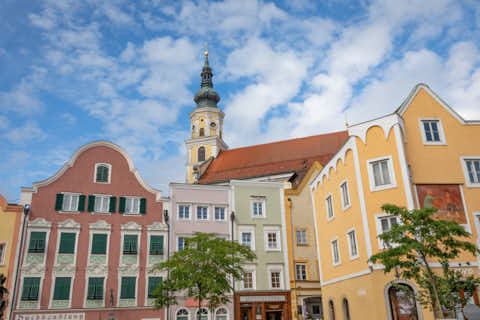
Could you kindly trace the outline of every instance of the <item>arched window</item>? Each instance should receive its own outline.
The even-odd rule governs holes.
[[[95,167],[95,182],[98,183],[110,183],[110,167],[112,167],[108,164],[102,163],[98,163]]]
[[[205,135],[204,130],[204,128],[200,128],[199,131],[199,136],[204,136]]]
[[[208,320],[209,318],[208,314],[208,310],[205,308],[199,308],[201,309],[197,310],[197,316],[195,320]]]
[[[221,307],[217,309],[215,313],[215,320],[228,320],[228,312],[226,308],[222,307]]]
[[[329,319],[331,320],[335,320],[335,314],[334,303],[331,299],[328,304],[329,314]]]
[[[189,314],[187,310],[182,308],[183,309],[179,309],[176,314],[176,320],[189,320]]]
[[[343,319],[345,320],[349,320],[352,318],[350,317],[349,304],[347,298],[343,298],[342,302],[343,314]]]
[[[397,286],[392,286],[388,289],[388,293],[390,302],[391,315],[392,319],[410,319],[417,320],[418,318],[417,307],[416,303],[415,294],[413,290],[409,285],[405,284],[397,284]]]
[[[199,146],[198,153],[198,162],[203,161],[205,161],[205,147],[201,146],[200,148]]]

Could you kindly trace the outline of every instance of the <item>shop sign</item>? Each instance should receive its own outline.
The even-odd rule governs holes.
[[[285,296],[281,295],[277,295],[279,296],[240,296],[240,302],[267,302],[286,301]]]
[[[16,315],[15,320],[85,320],[85,313],[56,313],[54,314],[32,314],[20,315]]]

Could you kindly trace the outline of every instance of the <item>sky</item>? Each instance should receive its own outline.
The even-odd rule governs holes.
[[[425,83],[466,119],[480,120],[480,0],[362,0],[358,1],[336,0],[309,1],[304,0],[267,1],[251,0],[196,1],[139,0],[135,1],[113,0],[2,0],[0,4],[0,176],[0,193],[10,202],[19,202],[21,187],[48,178],[58,171],[80,146],[96,140],[110,140],[127,150],[144,180],[167,195],[169,182],[183,182],[185,178],[185,144],[189,131],[189,114],[195,106],[193,96],[200,86],[200,75],[207,43],[214,85],[221,98],[219,106],[225,112],[224,139],[231,148],[343,130],[347,121],[351,124],[394,112],[417,83]]]

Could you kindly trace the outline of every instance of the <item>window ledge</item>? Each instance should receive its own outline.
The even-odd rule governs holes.
[[[350,260],[353,261],[354,260],[359,259],[360,256],[358,254],[355,256],[350,256]]]
[[[342,206],[343,211],[347,211],[350,207],[351,209],[351,204],[348,204],[348,205],[344,207]]]
[[[81,212],[77,210],[78,211],[72,210],[74,211],[67,211],[61,210],[56,212],[59,212],[57,213],[64,214],[78,214]]]
[[[145,214],[135,213],[120,213],[121,215],[130,216],[142,216],[146,214],[145,212]]]
[[[442,141],[436,142],[429,142],[425,141],[423,144],[427,146],[447,146],[448,144]]]
[[[266,247],[265,251],[268,252],[281,252],[281,249],[280,248],[276,249],[270,249],[272,248],[268,249]]]
[[[337,262],[339,263],[333,263],[333,266],[336,267],[341,265],[341,262]]]
[[[329,222],[335,219],[335,218],[334,214],[332,217],[327,217],[327,222]]]
[[[309,244],[308,243],[304,244],[297,244],[299,243],[295,244],[299,247],[309,247]]]
[[[395,184],[388,184],[390,185],[373,186],[372,186],[370,191],[373,192],[386,190],[391,189],[397,188],[397,185]]]

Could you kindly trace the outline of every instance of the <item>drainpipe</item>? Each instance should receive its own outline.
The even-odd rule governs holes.
[[[293,291],[297,308],[295,311],[297,313],[297,317],[298,319],[298,304],[297,291],[296,272],[296,268],[294,250],[295,243],[294,238],[294,232],[295,232],[293,224],[293,203],[291,197],[287,198],[287,199],[289,203],[290,211],[290,220],[291,234],[290,238],[292,251],[293,271],[294,287]],[[302,307],[302,312],[303,312],[303,308]]]
[[[167,225],[167,260],[169,260],[170,250],[170,227],[168,211],[166,208],[163,212],[164,216],[164,220]],[[169,320],[170,318],[169,310],[169,306],[167,304],[167,315],[166,320]],[[169,269],[167,269],[167,281],[169,278]],[[169,293],[167,290],[167,298],[169,294]]]

